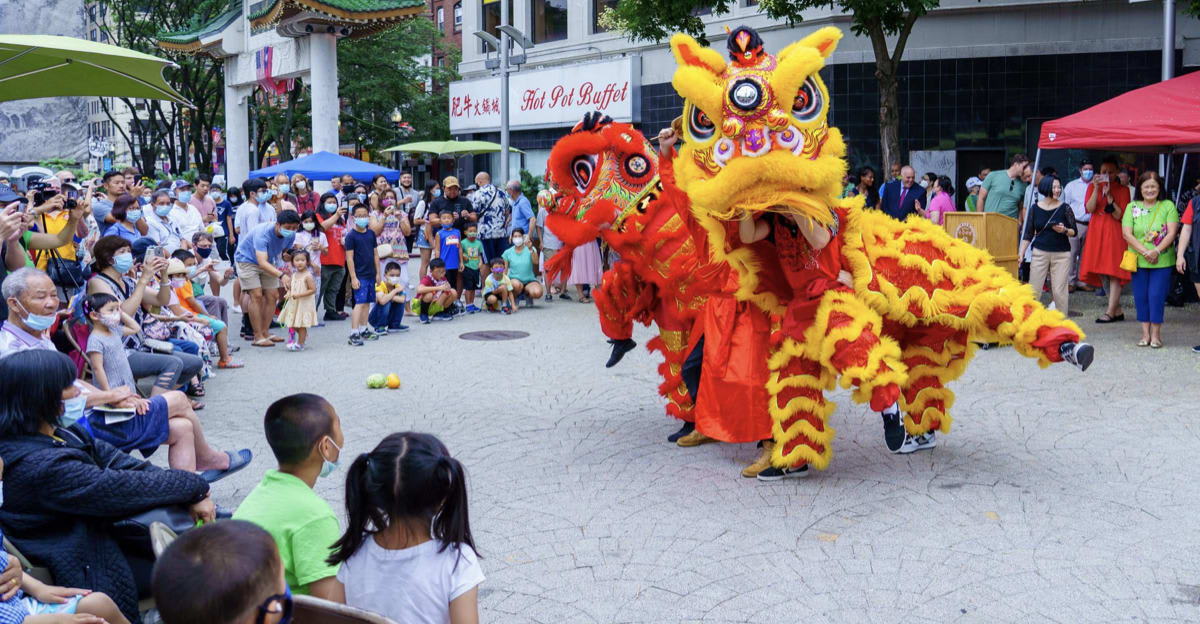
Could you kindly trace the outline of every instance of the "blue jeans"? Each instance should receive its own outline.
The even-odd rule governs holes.
[[[390,330],[402,326],[403,317],[405,313],[405,304],[393,301],[382,305],[377,303],[373,304],[369,312],[368,319],[368,325],[375,328],[387,326]]]
[[[1170,288],[1172,267],[1140,268],[1132,274],[1132,285],[1137,313],[1137,321],[1145,323],[1162,324],[1163,320],[1166,297]]]

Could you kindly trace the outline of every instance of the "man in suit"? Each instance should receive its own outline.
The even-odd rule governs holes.
[[[906,165],[901,170],[899,179],[890,181],[884,185],[880,209],[894,218],[901,221],[905,220],[910,214],[918,214],[924,219],[927,215],[924,204],[925,196],[925,190],[915,185],[915,172],[912,167]]]

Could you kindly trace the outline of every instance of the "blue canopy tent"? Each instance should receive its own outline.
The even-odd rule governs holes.
[[[249,176],[253,178],[263,178],[283,173],[290,176],[298,172],[313,181],[327,181],[334,177],[349,174],[354,177],[356,181],[369,183],[377,174],[382,174],[390,183],[397,183],[400,172],[395,170],[325,151],[320,151],[309,155],[250,172]]]

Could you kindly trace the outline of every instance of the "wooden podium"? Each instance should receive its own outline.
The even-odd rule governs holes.
[[[948,234],[976,247],[987,250],[992,256],[996,264],[1007,270],[1016,278],[1019,265],[1018,251],[1019,247],[1019,224],[1017,220],[997,213],[986,213],[957,211],[944,213],[944,227]]]

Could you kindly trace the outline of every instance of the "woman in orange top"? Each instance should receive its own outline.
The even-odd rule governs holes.
[[[1103,286],[1107,294],[1108,304],[1105,314],[1096,319],[1096,323],[1109,323],[1125,320],[1120,305],[1121,287],[1130,281],[1131,274],[1119,266],[1127,245],[1122,235],[1121,222],[1125,208],[1131,199],[1128,188],[1117,181],[1118,166],[1115,157],[1105,157],[1100,169],[1100,175],[1096,175],[1086,191],[1085,204],[1087,212],[1092,215],[1090,227],[1080,261],[1079,280],[1093,286]]]

